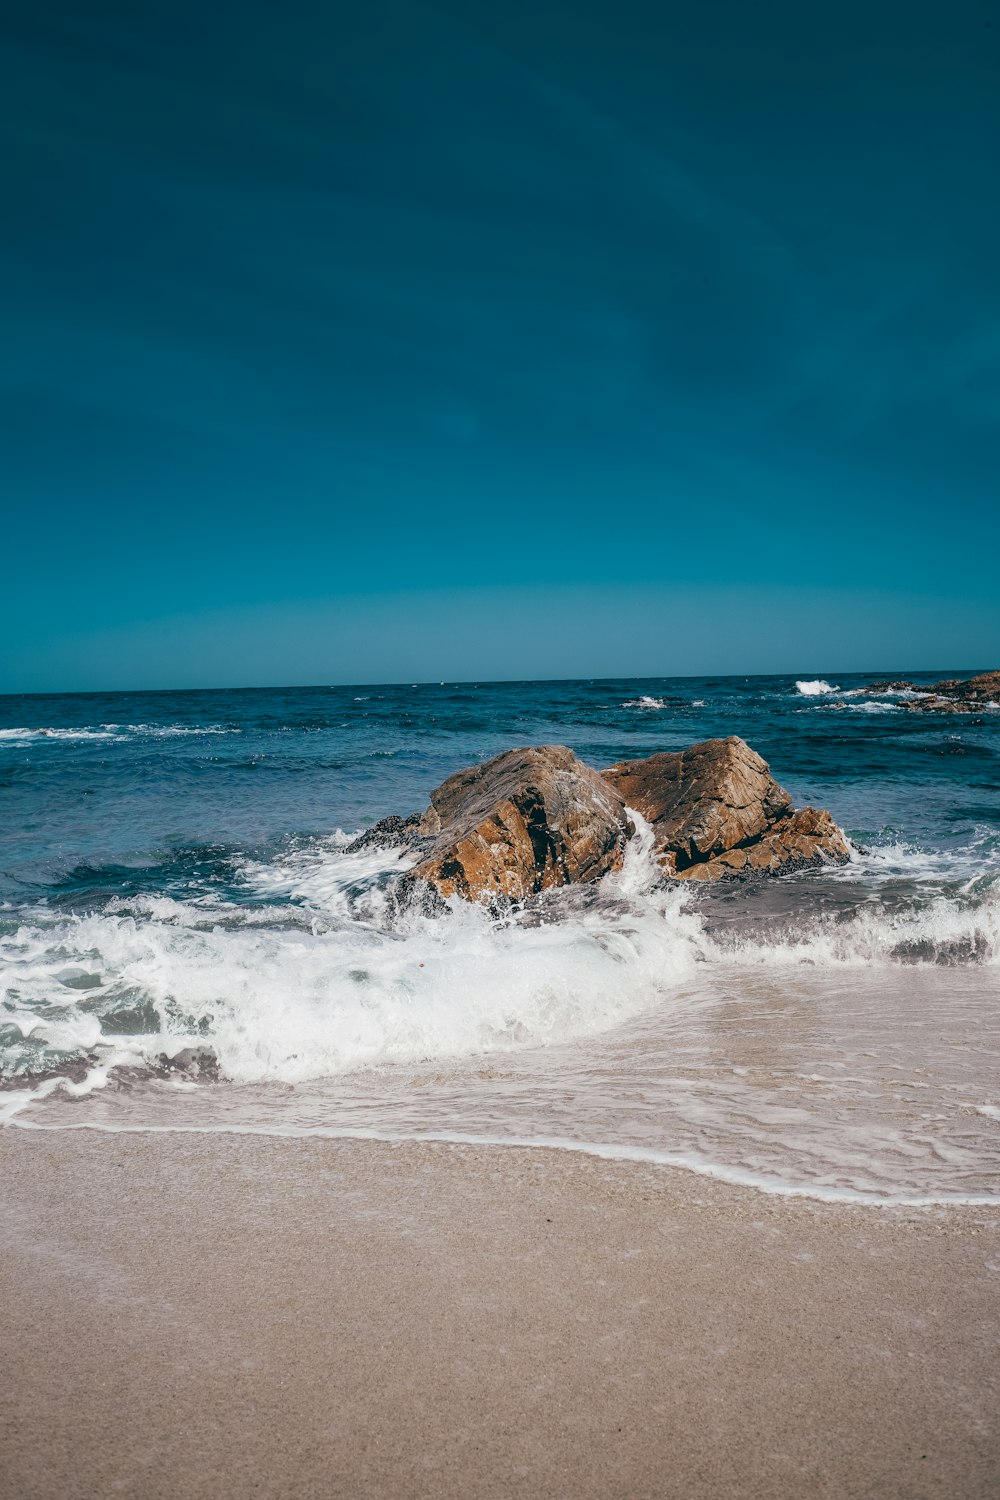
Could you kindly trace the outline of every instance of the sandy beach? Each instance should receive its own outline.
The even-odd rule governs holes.
[[[12,1497],[358,1497],[697,1497],[770,1496],[989,1497],[1000,1489],[1000,1213],[980,1210],[869,1210],[774,1198],[665,1169],[532,1150],[198,1135],[7,1131],[1,1133],[4,1341],[0,1491]]]

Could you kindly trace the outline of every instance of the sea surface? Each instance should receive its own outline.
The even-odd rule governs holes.
[[[969,676],[977,666],[921,675],[881,666],[862,676],[443,684],[0,698],[0,1119],[12,1128],[243,1131],[536,1143],[671,1164],[776,1193],[882,1204],[1000,1201],[1000,709],[967,716],[909,712],[902,697],[863,692],[872,679]],[[564,743],[596,767],[730,733],[744,736],[797,801],[828,807],[858,845],[852,864],[747,886],[671,887],[658,876],[641,826],[622,871],[595,888],[554,893],[504,921],[457,902],[446,915],[394,914],[385,885],[406,862],[395,853],[344,853],[351,836],[386,813],[422,810],[433,787],[455,770],[515,745]]]

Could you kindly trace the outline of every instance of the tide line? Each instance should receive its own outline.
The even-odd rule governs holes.
[[[9,1127],[39,1131],[88,1130],[106,1134],[223,1135],[254,1136],[279,1139],[315,1139],[369,1141],[391,1145],[426,1144],[557,1151],[579,1154],[603,1160],[622,1161],[677,1169],[771,1196],[880,1209],[958,1207],[1000,1208],[1000,1194],[881,1194],[855,1189],[791,1183],[735,1167],[648,1147],[575,1140],[561,1137],[506,1137],[447,1131],[425,1132],[392,1132],[366,1128],[280,1125],[109,1124],[104,1122],[74,1122],[53,1124],[17,1119],[11,1111],[2,1123]]]

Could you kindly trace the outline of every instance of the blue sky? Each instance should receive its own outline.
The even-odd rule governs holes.
[[[6,183],[0,258],[0,430],[7,566],[0,601],[0,691],[436,678],[978,666],[1000,663],[1000,18],[993,3],[685,6],[634,3],[433,4],[60,4],[5,5],[0,96]]]

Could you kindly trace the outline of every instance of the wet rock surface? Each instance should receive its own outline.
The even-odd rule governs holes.
[[[946,679],[929,686],[916,684],[903,680],[877,682],[869,685],[865,691],[882,694],[906,693],[915,695],[901,701],[898,707],[917,712],[967,713],[1000,705],[1000,669],[982,673],[968,679]]]
[[[344,853],[353,854],[369,849],[380,849],[411,846],[419,839],[420,814],[413,814],[405,818],[394,814],[381,819],[359,835],[345,847]]]
[[[483,764],[456,773],[432,793],[430,807],[420,820],[419,833],[428,843],[410,876],[430,883],[443,896],[458,895],[475,900],[517,901],[560,885],[589,883],[620,867],[632,828],[620,794],[596,771],[586,765],[564,746],[513,749]]]
[[[775,781],[765,761],[735,735],[595,771],[563,746],[527,747],[508,751],[484,763],[456,773],[432,793],[430,806],[423,815],[385,817],[347,846],[347,853],[392,846],[408,850],[416,861],[398,884],[397,900],[433,911],[452,895],[503,907],[559,886],[591,884],[622,865],[627,841],[635,831],[628,809],[634,809],[653,826],[655,854],[666,876],[691,880],[753,879],[812,866],[846,863],[850,856],[848,841],[827,811],[813,808],[794,810],[789,794]]]
[[[846,862],[850,851],[845,837],[827,812],[810,808],[794,811],[789,794],[775,781],[765,761],[739,737],[706,741],[682,752],[658,754],[643,760],[619,763],[601,773],[621,794],[627,805],[643,815],[653,826],[656,854],[667,874],[684,879],[748,878],[785,872],[811,865]]]
[[[768,875],[785,874],[803,868],[845,864],[850,859],[850,851],[846,838],[827,810],[806,807],[790,813],[779,820],[757,839],[724,852],[704,862],[691,865],[678,877],[699,880],[713,880],[725,878],[752,879]]]

